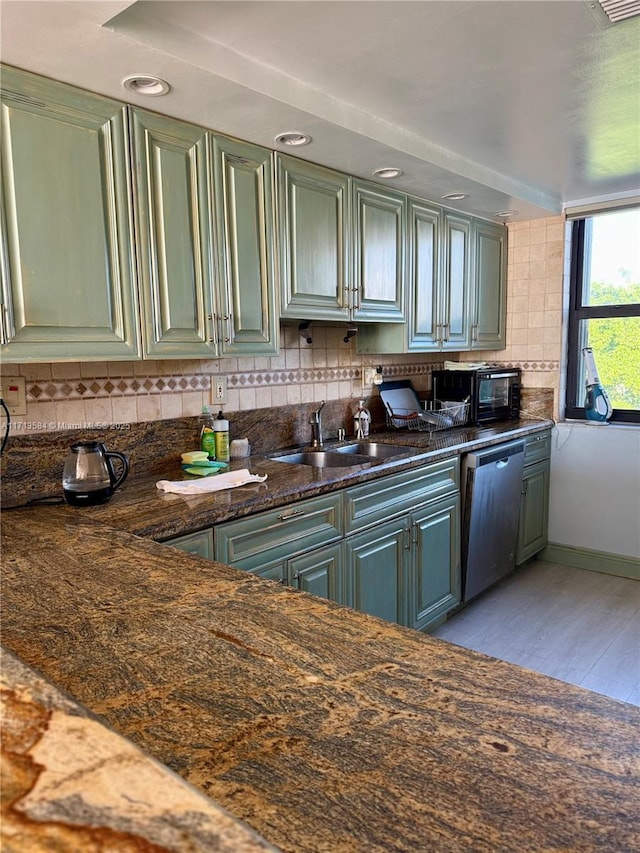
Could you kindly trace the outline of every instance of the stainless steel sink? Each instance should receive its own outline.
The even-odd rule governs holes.
[[[316,450],[312,449],[301,451],[287,452],[271,455],[270,458],[277,461],[295,464],[310,465],[316,467],[346,467],[370,463],[373,459],[381,460],[400,455],[410,454],[416,451],[412,448],[388,444],[372,442],[354,442],[354,443],[325,450]]]
[[[335,450],[330,451],[310,450],[301,452],[287,453],[280,455],[274,455],[269,458],[275,461],[296,464],[308,465],[316,467],[347,467],[356,465],[369,463],[371,460],[371,456],[338,452]]]
[[[395,445],[371,442],[358,442],[353,444],[343,446],[335,449],[336,453],[347,455],[353,454],[367,456],[367,457],[381,459],[407,453],[410,448]]]

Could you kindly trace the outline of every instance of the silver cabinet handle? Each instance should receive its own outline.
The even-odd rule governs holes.
[[[225,343],[231,343],[233,339],[233,335],[232,314],[230,311],[229,314],[222,317],[222,319],[227,322],[227,336],[224,340]]]
[[[411,530],[409,526],[408,526],[404,529],[404,533],[406,533],[406,540],[404,545],[404,549],[408,551],[411,550]]]
[[[471,325],[471,337],[472,341],[477,341],[478,339],[478,325],[479,324],[475,323]]]
[[[277,515],[278,520],[282,521],[286,521],[291,519],[295,517],[301,516],[305,514],[305,510],[301,509],[291,511],[290,513],[281,513]]]
[[[418,523],[414,522],[412,526],[413,528],[413,533],[412,544],[417,547],[418,541]]]
[[[440,343],[442,342],[442,338],[441,334],[442,324],[438,323],[436,325],[436,332],[435,339],[436,343]]]
[[[217,319],[215,313],[211,313],[207,315],[207,317],[211,324],[211,337],[209,337],[209,342],[213,344],[214,346],[217,345],[216,324]]]
[[[353,287],[352,290],[354,295],[353,306],[353,310],[360,310],[360,304],[359,297],[360,291],[359,287]]]
[[[442,342],[445,342],[449,340],[448,327],[449,329],[449,323],[447,322],[442,324],[443,335],[442,338]]]

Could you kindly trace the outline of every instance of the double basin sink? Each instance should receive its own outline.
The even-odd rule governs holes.
[[[293,452],[284,452],[269,456],[272,460],[286,463],[308,465],[316,467],[346,467],[370,463],[373,460],[381,461],[402,455],[411,455],[421,451],[416,448],[373,442],[357,442],[330,449],[309,449]]]

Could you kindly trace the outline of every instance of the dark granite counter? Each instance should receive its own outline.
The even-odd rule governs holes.
[[[57,508],[35,508],[3,517],[3,642],[14,654],[65,690],[114,729],[244,821],[271,843],[291,853],[386,851],[631,851],[640,846],[640,774],[638,744],[640,709],[385,622],[216,563],[210,563],[114,529]]]
[[[401,431],[375,433],[371,440],[408,447],[406,455],[349,467],[321,468],[277,462],[263,454],[231,461],[231,468],[247,468],[253,473],[268,475],[264,483],[227,490],[209,495],[187,497],[158,490],[154,484],[160,479],[179,480],[189,476],[182,473],[179,453],[163,458],[152,468],[130,476],[107,505],[81,508],[65,507],[67,513],[74,516],[80,513],[93,520],[143,536],[161,540],[208,527],[220,522],[381,477],[387,474],[416,467],[451,456],[523,437],[551,427],[552,421],[523,420],[497,424],[490,428],[467,427],[435,433],[431,439],[428,433]],[[336,443],[327,442],[327,449]]]
[[[80,511],[64,506],[22,509],[2,514],[2,642],[12,653],[72,696],[108,726],[214,800],[277,847],[295,853],[374,851],[471,851],[478,853],[561,851],[628,851],[640,849],[640,709],[365,615],[217,563],[211,563],[151,541],[206,527],[217,522],[547,428],[550,422],[522,423],[486,431],[453,430],[428,444],[424,435],[395,433],[375,438],[423,446],[424,453],[389,463],[318,471],[254,456],[237,464],[270,475],[264,484],[188,499],[155,490],[156,479],[180,477],[179,461],[169,458],[156,468],[131,477],[109,504]],[[182,846],[132,846],[130,850],[195,849],[186,838]],[[127,817],[108,826],[132,827]],[[110,849],[77,845],[60,850]],[[14,844],[12,851],[38,849]]]
[[[30,853],[79,853],[83,851],[117,851],[121,853],[159,853],[163,851],[199,853],[275,853],[275,849],[209,799],[86,712],[83,708],[5,650],[0,650],[0,699],[3,723],[2,822],[0,837],[4,851],[24,851]]]

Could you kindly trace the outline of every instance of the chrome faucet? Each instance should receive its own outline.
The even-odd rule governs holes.
[[[326,402],[323,400],[317,410],[312,412],[309,419],[309,424],[311,425],[312,435],[311,447],[316,448],[323,448],[323,441],[321,417],[321,412]]]

